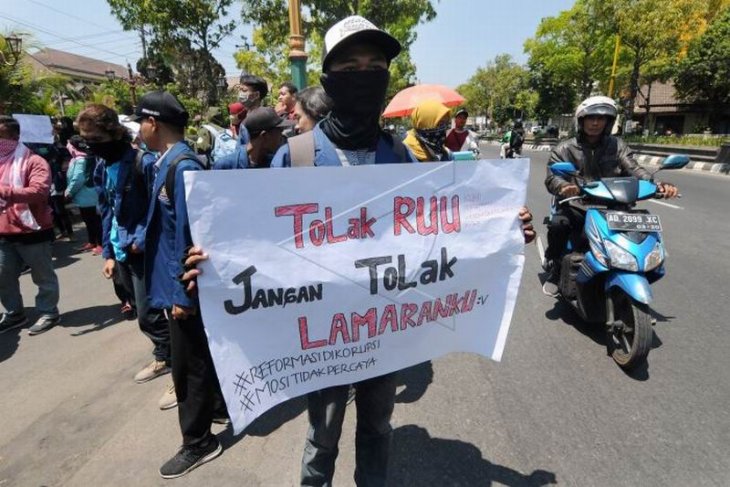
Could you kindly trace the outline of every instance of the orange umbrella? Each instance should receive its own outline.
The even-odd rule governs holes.
[[[386,108],[382,116],[385,118],[390,118],[408,116],[417,105],[422,101],[432,99],[440,102],[448,107],[458,106],[464,102],[464,98],[454,90],[443,85],[427,84],[420,84],[405,89],[397,93]]]

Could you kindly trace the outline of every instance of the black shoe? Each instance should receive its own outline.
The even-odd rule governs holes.
[[[169,479],[177,478],[183,476],[197,467],[215,458],[220,455],[222,451],[222,447],[216,437],[212,437],[207,443],[200,446],[183,446],[174,457],[169,460],[161,467],[159,472],[162,478]]]
[[[25,315],[21,314],[17,314],[3,313],[0,317],[0,333],[1,333],[27,325],[29,321]]]

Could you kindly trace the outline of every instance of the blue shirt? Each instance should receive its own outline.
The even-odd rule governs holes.
[[[122,262],[126,260],[127,254],[121,245],[118,222],[116,216],[112,214],[111,226],[109,235],[113,250],[114,255],[116,260]],[[117,162],[105,167],[107,177],[106,180],[106,187],[105,187],[108,200],[113,201],[115,196],[116,190],[120,167],[120,163]]]

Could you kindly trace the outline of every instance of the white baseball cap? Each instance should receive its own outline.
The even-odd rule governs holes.
[[[329,64],[338,52],[341,52],[346,47],[351,45],[355,42],[359,42],[373,44],[381,48],[386,58],[389,62],[399,54],[401,50],[401,46],[398,40],[389,34],[381,30],[368,20],[363,17],[355,15],[346,18],[338,22],[327,31],[324,41],[324,52],[322,65],[323,71],[327,71]]]

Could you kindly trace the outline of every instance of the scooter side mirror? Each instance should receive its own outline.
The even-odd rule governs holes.
[[[569,162],[556,162],[549,165],[550,170],[554,175],[565,178],[566,177],[571,177],[576,175],[577,170],[573,163]]]
[[[685,167],[690,161],[689,155],[672,154],[664,159],[661,166],[661,170],[670,169],[679,169]]]

